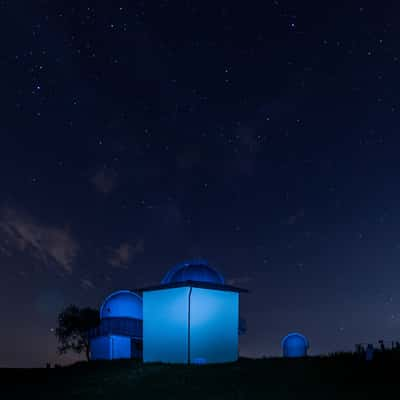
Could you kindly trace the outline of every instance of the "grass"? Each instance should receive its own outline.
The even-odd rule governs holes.
[[[397,376],[400,365],[400,356],[396,351],[379,354],[372,362],[367,362],[353,354],[337,354],[326,357],[311,357],[304,359],[289,359],[269,358],[253,360],[249,359],[242,359],[236,363],[221,365],[190,366],[159,364],[143,364],[129,360],[79,363],[67,367],[47,369],[0,369],[1,398],[8,399],[96,399],[178,399],[317,399],[360,399],[397,398],[400,391],[400,381]]]

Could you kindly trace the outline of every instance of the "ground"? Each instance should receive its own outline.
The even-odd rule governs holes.
[[[146,400],[153,399],[291,399],[362,399],[397,398],[400,391],[400,382],[398,375],[400,360],[398,353],[391,353],[384,357],[379,355],[372,361],[366,361],[360,357],[344,354],[332,357],[311,357],[304,359],[288,359],[268,358],[256,360],[244,359],[232,364],[200,366],[182,366],[157,364],[145,365],[132,361],[120,361],[80,363],[68,367],[45,369],[0,369],[2,399],[108,399],[112,400],[142,398]]]

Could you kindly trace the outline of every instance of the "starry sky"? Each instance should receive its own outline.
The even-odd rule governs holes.
[[[0,366],[44,366],[46,362],[66,363],[76,358],[57,355],[54,329],[58,312],[68,304],[97,307],[111,290],[130,289],[159,283],[165,272],[175,264],[193,258],[204,258],[223,273],[227,282],[251,290],[241,296],[241,314],[247,321],[248,332],[240,341],[241,355],[253,357],[280,355],[280,339],[290,331],[299,331],[309,336],[312,354],[354,349],[355,343],[400,339],[400,235],[399,127],[400,117],[400,29],[398,23],[400,5],[395,1],[310,1],[268,0],[255,3],[191,1],[0,0],[1,43],[0,196],[0,310],[2,321]]]

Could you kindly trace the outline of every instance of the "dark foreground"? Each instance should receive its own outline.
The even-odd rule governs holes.
[[[369,399],[400,398],[400,357],[396,354],[390,354],[384,357],[379,357],[368,363],[361,359],[351,355],[344,355],[326,358],[312,358],[292,360],[276,359],[265,359],[255,360],[243,359],[234,364],[201,366],[145,365],[131,361],[123,361],[79,363],[69,367],[50,369],[0,369],[1,399],[102,399],[191,399],[269,399],[273,400],[286,399]]]

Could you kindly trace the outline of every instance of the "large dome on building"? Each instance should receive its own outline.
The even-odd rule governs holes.
[[[208,262],[204,260],[194,260],[185,262],[174,267],[165,275],[162,281],[163,284],[173,283],[180,282],[188,281],[207,282],[211,283],[224,284],[224,279],[222,275],[208,264]]]
[[[142,319],[142,298],[135,293],[131,291],[127,290],[121,290],[113,293],[106,298],[100,308],[100,318],[129,318]]]

